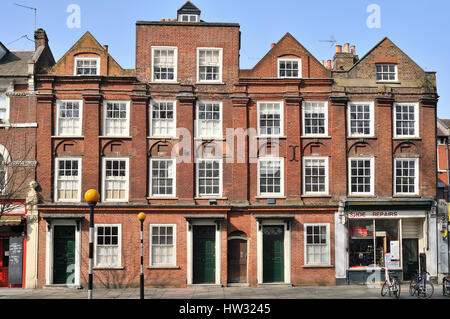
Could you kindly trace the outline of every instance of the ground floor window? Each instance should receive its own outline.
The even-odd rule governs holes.
[[[95,249],[96,253],[95,264],[96,267],[121,267],[121,225],[117,224],[104,224],[95,226],[96,234],[96,245]]]
[[[175,243],[176,225],[170,224],[165,225],[161,224],[150,224],[150,265],[155,266],[176,266],[176,245]]]
[[[376,267],[383,267],[387,266],[391,268],[396,268],[400,267],[399,245],[399,220],[385,219],[369,219],[365,220],[349,220],[349,268],[367,267],[369,266]]]
[[[330,264],[330,255],[329,224],[305,224],[305,264],[312,265],[326,264]]]

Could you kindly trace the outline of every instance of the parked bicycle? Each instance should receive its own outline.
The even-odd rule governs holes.
[[[411,280],[409,288],[409,294],[412,296],[416,296],[419,298],[431,298],[434,292],[434,287],[431,281],[427,280],[427,274],[430,275],[427,271],[423,271],[422,274],[416,273],[415,278]]]
[[[446,275],[448,276],[444,277],[442,282],[443,294],[445,296],[450,296],[450,275]]]
[[[390,274],[387,268],[385,270],[385,281],[382,287],[381,292],[381,296],[385,297],[388,293],[390,297],[397,299],[398,299],[400,295],[401,288],[400,283],[396,275]]]

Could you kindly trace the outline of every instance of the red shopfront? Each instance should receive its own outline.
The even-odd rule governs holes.
[[[4,213],[0,218],[0,288],[12,287],[19,288],[24,287],[25,279],[25,267],[26,245],[26,231],[25,212],[21,213]]]

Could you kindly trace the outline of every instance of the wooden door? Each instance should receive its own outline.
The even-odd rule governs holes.
[[[54,253],[53,266],[53,284],[74,284],[75,258],[75,226],[54,226],[54,248],[53,255]]]
[[[215,250],[215,226],[193,226],[193,284],[200,284],[215,283],[215,265],[216,261]]]
[[[9,254],[9,238],[0,238],[0,287],[8,287],[8,274]]]
[[[233,239],[228,241],[228,283],[247,283],[247,241],[242,239]]]
[[[263,226],[263,283],[280,282],[284,282],[284,227],[276,225],[277,226]]]

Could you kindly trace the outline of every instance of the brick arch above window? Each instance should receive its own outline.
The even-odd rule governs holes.
[[[131,144],[123,143],[125,142],[119,139],[115,139],[106,142],[102,145],[101,156],[109,156],[113,157],[120,156],[129,156],[130,153],[131,155],[130,146]]]
[[[208,157],[221,158],[223,157],[225,148],[224,143],[216,141],[202,141],[195,145],[195,150],[194,157],[197,158],[203,158]]]
[[[394,157],[402,158],[415,157],[420,157],[420,154],[417,146],[415,142],[407,141],[403,141],[405,142],[401,142],[396,145],[394,145]]]
[[[303,148],[303,156],[327,156],[330,154],[328,148],[324,143],[316,141],[314,141],[306,144]]]
[[[278,142],[270,140],[261,145],[258,149],[258,152],[257,157],[279,156],[280,154],[280,146],[279,142]]]
[[[348,155],[349,157],[358,156],[373,156],[375,153],[372,146],[367,142],[363,141],[357,141],[350,145],[350,146],[348,150]]]
[[[60,156],[78,156],[79,154],[83,154],[83,149],[81,144],[80,146],[79,140],[73,139],[65,139],[60,141],[56,144],[56,145],[54,149],[53,155],[57,157]]]
[[[150,146],[148,152],[148,157],[154,157],[152,158],[161,157],[165,157],[169,158],[176,154],[172,154],[174,146],[172,142],[166,141],[157,141],[151,145]]]

